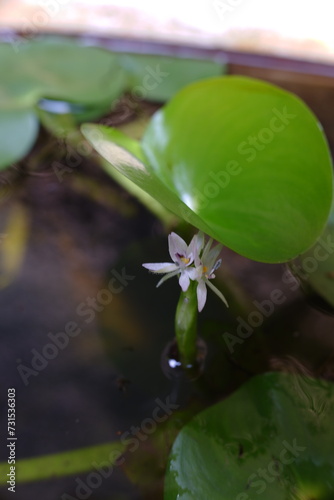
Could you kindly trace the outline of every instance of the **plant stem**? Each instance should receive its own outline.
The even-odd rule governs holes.
[[[186,292],[181,292],[180,298],[177,306],[175,318],[175,328],[176,336],[181,362],[185,367],[189,367],[195,364],[197,352],[196,342],[197,336],[197,305],[196,286],[195,282],[191,282]]]
[[[120,442],[112,442],[93,446],[59,453],[18,460],[16,466],[17,471],[16,476],[17,483],[21,483],[53,479],[70,475],[75,475],[84,473],[94,469],[93,463],[109,460],[110,468],[126,450],[126,446]],[[8,466],[8,462],[0,462],[0,485],[6,484]]]

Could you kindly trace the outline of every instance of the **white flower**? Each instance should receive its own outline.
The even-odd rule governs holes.
[[[161,285],[163,282],[172,277],[180,274],[179,281],[182,290],[185,291],[188,289],[190,283],[190,279],[195,279],[196,275],[196,270],[192,265],[202,249],[204,244],[204,237],[202,233],[199,233],[193,237],[189,245],[179,236],[175,233],[172,232],[168,237],[169,251],[173,263],[151,263],[143,264],[143,267],[155,273],[159,274],[163,273],[166,275],[158,282],[157,287]]]
[[[183,292],[187,291],[191,280],[198,282],[196,291],[197,295],[198,311],[202,311],[206,302],[207,294],[207,286],[213,290],[214,292],[224,303],[228,308],[228,304],[223,294],[209,281],[215,278],[214,272],[218,269],[221,264],[221,259],[217,259],[222,248],[221,243],[212,248],[212,239],[210,239],[204,247],[204,234],[200,232],[192,238],[189,247],[182,238],[175,233],[171,233],[168,238],[169,248],[169,252],[173,263],[151,263],[143,264],[143,267],[157,274],[166,274],[158,283],[158,286],[171,277],[179,275],[179,283]]]
[[[207,294],[207,285],[224,303],[228,308],[228,304],[224,296],[209,280],[216,278],[214,272],[221,266],[221,259],[217,260],[222,248],[221,244],[216,245],[214,248],[211,248],[212,244],[212,238],[206,244],[201,257],[198,253],[195,257],[195,274],[190,277],[198,281],[197,292],[198,312],[202,311],[206,302]]]

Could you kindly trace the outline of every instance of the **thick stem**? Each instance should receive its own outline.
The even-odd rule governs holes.
[[[196,361],[197,349],[196,343],[197,337],[197,317],[198,313],[197,309],[196,282],[191,282],[187,291],[185,292],[181,292],[180,298],[177,306],[175,318],[175,329],[177,342],[180,356],[180,360],[185,367],[189,367],[194,365]]]

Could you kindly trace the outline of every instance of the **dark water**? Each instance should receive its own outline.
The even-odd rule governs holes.
[[[144,415],[146,408],[141,408],[141,398],[137,391],[125,391],[120,388],[121,375],[106,352],[98,324],[99,320],[97,312],[88,324],[78,312],[78,307],[90,297],[94,298],[102,287],[108,270],[113,267],[124,247],[138,237],[138,218],[143,226],[145,214],[140,213],[130,221],[100,205],[72,193],[52,175],[47,177],[31,177],[26,180],[23,193],[13,192],[6,202],[6,209],[3,213],[2,227],[7,230],[7,214],[18,201],[29,215],[28,240],[25,245],[23,262],[10,283],[0,292],[1,324],[0,372],[1,376],[1,434],[5,433],[5,406],[8,387],[15,387],[17,404],[17,457],[22,458],[69,450],[115,440],[119,429],[127,428]],[[50,482],[17,487],[16,498],[36,498],[57,499],[64,493],[74,494],[76,484],[73,477]],[[135,488],[126,482],[121,471],[115,469],[115,474],[100,487],[94,498],[111,498],[128,498],[139,498]],[[74,337],[69,338],[66,347],[57,349],[52,336],[64,331],[68,323],[75,323],[80,333]],[[11,498],[11,494],[2,488],[0,498]],[[1,460],[7,460],[5,447],[1,446]],[[111,314],[116,314],[112,303],[107,307]],[[141,233],[145,234],[145,223]]]
[[[177,354],[173,349],[174,325],[173,315],[178,298],[178,284],[172,280],[156,290],[156,278],[141,267],[141,263],[168,260],[167,241],[159,224],[133,200],[99,172],[98,180],[112,187],[131,208],[131,215],[122,213],[75,191],[67,179],[61,184],[54,174],[25,176],[21,188],[12,187],[5,201],[1,221],[1,231],[13,238],[7,223],[12,209],[19,204],[27,215],[27,241],[22,244],[24,259],[0,294],[1,324],[0,350],[1,398],[1,433],[6,433],[6,400],[8,387],[15,387],[17,403],[17,458],[34,457],[117,440],[119,436],[151,417],[159,401],[169,401],[179,409],[191,408],[189,415],[229,394],[255,373],[270,369],[312,374],[333,380],[334,317],[309,304],[300,288],[282,266],[253,263],[224,249],[222,267],[239,280],[253,298],[250,313],[229,315],[212,295],[200,320],[200,367],[197,376],[187,377],[179,370]],[[159,461],[160,448],[153,450],[144,440],[135,452],[86,497],[109,500],[162,498],[165,458],[154,470],[152,463]],[[263,353],[257,345],[255,332],[245,347],[231,353],[222,339],[224,332],[235,332],[243,321],[251,325],[251,311],[260,311],[275,289],[281,291],[280,303],[269,309]],[[66,494],[76,498],[78,480],[86,481],[87,474],[17,486],[16,499],[39,498],[55,500]],[[80,332],[68,338],[65,348],[55,347],[55,338],[63,338],[66,331]],[[9,499],[12,494],[2,487],[0,498]],[[7,452],[2,444],[0,451],[1,460],[6,460]],[[106,292],[111,279],[114,293]],[[2,277],[9,272],[3,265]]]

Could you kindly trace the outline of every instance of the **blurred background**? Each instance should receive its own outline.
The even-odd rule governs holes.
[[[66,32],[79,32],[171,42],[176,42],[199,46],[226,48],[295,57],[304,59],[330,62],[334,60],[334,33],[332,27],[332,3],[328,0],[320,0],[313,2],[282,0],[278,2],[269,2],[265,0],[199,0],[195,2],[188,0],[170,0],[166,2],[154,2],[150,0],[111,0],[107,1],[71,0],[1,0],[0,5],[0,27],[39,31]]]

